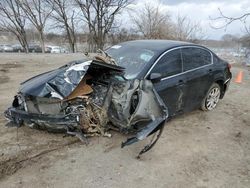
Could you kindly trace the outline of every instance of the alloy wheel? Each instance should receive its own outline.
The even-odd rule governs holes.
[[[206,102],[206,106],[207,110],[211,110],[215,108],[219,100],[220,96],[220,89],[217,87],[215,87],[211,89],[207,97]]]

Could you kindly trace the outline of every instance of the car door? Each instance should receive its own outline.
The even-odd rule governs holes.
[[[160,73],[161,77],[160,81],[154,82],[153,83],[156,90],[166,105],[168,109],[170,117],[171,116],[173,116],[177,114],[183,110],[183,98],[185,87],[186,80],[185,79],[182,74],[182,61],[180,48],[166,52],[155,65],[150,72],[149,76],[153,73]]]
[[[212,54],[207,50],[203,48],[199,47],[185,47],[181,49],[181,51],[183,62],[183,75],[185,76],[186,80],[186,94],[183,99],[184,101],[184,111],[186,112],[200,107],[201,103],[213,81],[212,74],[213,70],[212,61]]]

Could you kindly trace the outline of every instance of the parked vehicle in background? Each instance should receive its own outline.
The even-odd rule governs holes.
[[[61,47],[61,53],[69,53],[69,51],[65,48]]]
[[[10,45],[8,45],[4,44],[6,45],[1,45],[0,47],[0,51],[3,52],[13,52],[13,47]]]
[[[51,47],[47,46],[45,46],[45,53],[51,53]]]
[[[17,44],[13,45],[12,44],[13,50],[13,52],[20,52],[18,53],[23,52],[25,51],[23,47],[21,45]]]
[[[51,51],[49,52],[54,53],[61,53],[61,50],[59,46],[51,46]]]
[[[50,53],[68,53],[67,49],[59,46],[49,46],[46,48],[50,48]]]
[[[1,44],[0,47],[0,52],[19,52],[17,53],[25,52],[24,48],[19,44],[10,45],[8,44]],[[46,46],[45,49],[45,53],[68,53],[68,50],[66,48],[58,46]],[[36,44],[29,44],[28,51],[31,53],[42,53],[42,49],[40,45]]]
[[[42,48],[38,45],[29,45],[29,49],[28,47],[29,51],[29,52],[36,53],[41,53],[42,52]]]
[[[3,45],[0,45],[0,52],[3,52]]]

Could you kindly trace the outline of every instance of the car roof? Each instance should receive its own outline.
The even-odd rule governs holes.
[[[196,46],[205,48],[207,48],[193,43],[181,41],[167,40],[135,40],[131,41],[128,41],[114,45],[118,47],[120,46],[127,47],[131,47],[131,49],[136,48],[146,49],[155,52],[155,54],[154,56],[141,71],[138,75],[137,78],[139,79],[143,79],[145,75],[145,74],[160,56],[166,51],[172,49],[176,47],[189,46]]]
[[[145,48],[145,47],[150,50],[155,51],[162,52],[175,47],[191,45],[199,46],[192,43],[180,41],[168,40],[132,40],[134,41],[129,41],[121,43],[119,44],[126,46],[131,46]]]

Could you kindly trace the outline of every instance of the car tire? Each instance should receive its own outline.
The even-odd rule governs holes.
[[[201,110],[206,111],[210,111],[214,109],[217,105],[219,101],[221,93],[221,88],[218,83],[213,83],[202,102],[201,106]]]

